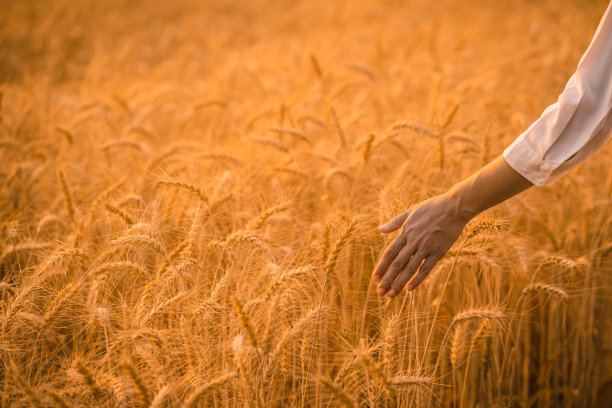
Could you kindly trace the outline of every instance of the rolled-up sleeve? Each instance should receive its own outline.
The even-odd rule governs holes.
[[[580,60],[576,71],[571,77],[557,101],[546,108],[540,117],[509,146],[503,151],[503,156],[510,166],[535,185],[540,186],[551,184],[573,167],[584,161],[598,150],[612,135],[612,121],[610,112],[612,107],[612,2],[608,7],[587,50]]]

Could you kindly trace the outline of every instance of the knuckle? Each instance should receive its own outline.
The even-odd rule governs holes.
[[[435,250],[435,244],[433,244],[430,242],[425,242],[422,247],[422,250],[426,253],[430,254],[434,252]]]
[[[397,292],[401,291],[405,285],[406,283],[406,279],[404,278],[399,278],[393,285],[393,289]]]
[[[412,275],[418,267],[420,264],[419,260],[415,258],[413,258],[413,259],[409,264],[406,269],[407,274]]]

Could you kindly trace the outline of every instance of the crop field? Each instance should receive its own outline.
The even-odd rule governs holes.
[[[610,145],[550,187],[534,188],[476,217],[420,287],[392,298],[378,296],[371,275],[382,250],[396,235],[379,233],[377,226],[420,201],[441,194],[497,156],[558,97],[590,41],[607,5],[605,1],[352,0],[129,0],[0,0],[0,406],[6,407],[612,407],[612,174]]]

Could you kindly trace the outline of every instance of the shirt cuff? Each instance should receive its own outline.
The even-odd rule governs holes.
[[[512,168],[522,176],[536,186],[542,186],[552,184],[553,180],[549,177],[552,171],[547,164],[525,138],[523,134],[503,151],[503,157]]]

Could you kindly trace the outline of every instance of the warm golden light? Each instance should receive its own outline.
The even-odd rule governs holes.
[[[495,158],[558,97],[590,41],[607,5],[604,1],[546,1],[308,0],[0,1],[0,362],[1,407],[376,407],[607,406],[612,391],[609,300],[612,268],[610,146],[551,186],[532,189],[474,218],[419,288],[379,297],[372,274],[381,253],[397,234],[381,234],[377,227],[416,203],[442,193]]]

